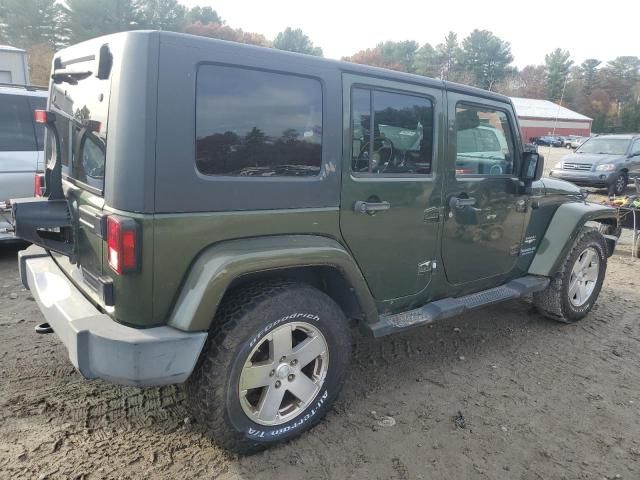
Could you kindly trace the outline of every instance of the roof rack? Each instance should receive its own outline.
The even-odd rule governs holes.
[[[23,88],[29,91],[35,91],[46,90],[49,88],[45,86],[27,85],[22,84],[2,83],[0,81],[0,87],[8,87],[19,88]]]

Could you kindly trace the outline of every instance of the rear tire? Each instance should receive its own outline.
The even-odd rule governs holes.
[[[351,333],[347,320],[338,305],[324,293],[308,285],[296,283],[268,282],[245,287],[229,295],[220,306],[199,361],[186,386],[188,406],[194,418],[220,446],[240,454],[254,453],[272,444],[294,438],[318,423],[328,411],[344,383],[351,355]]]
[[[598,297],[605,276],[607,263],[607,247],[606,242],[600,233],[594,229],[584,229],[579,235],[561,267],[545,290],[535,293],[533,297],[534,304],[541,313],[549,318],[565,323],[572,323],[583,318],[589,313]]]

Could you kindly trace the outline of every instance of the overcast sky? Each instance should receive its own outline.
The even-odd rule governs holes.
[[[558,47],[569,50],[576,64],[593,57],[605,61],[621,55],[640,55],[640,2],[612,0],[600,3],[571,0],[502,1],[454,0],[437,1],[421,0],[376,0],[318,0],[314,1],[294,0],[178,0],[188,6],[212,6],[231,27],[261,33],[271,39],[280,31],[289,26],[302,29],[323,50],[326,57],[337,59],[386,40],[414,40],[420,43],[439,44],[449,30],[457,32],[460,42],[474,28],[490,30],[502,39],[510,42],[517,67],[543,63],[545,54]]]

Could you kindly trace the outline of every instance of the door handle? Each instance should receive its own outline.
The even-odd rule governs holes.
[[[449,204],[451,210],[458,209],[462,209],[468,206],[473,206],[477,203],[475,198],[467,198],[451,197]]]
[[[371,214],[376,212],[385,211],[391,207],[390,203],[385,201],[381,202],[374,202],[356,201],[354,205],[354,211],[357,213],[366,213]]]

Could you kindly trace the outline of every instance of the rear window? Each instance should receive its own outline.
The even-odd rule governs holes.
[[[34,151],[38,149],[36,141],[33,115],[28,101],[26,97],[21,95],[5,94],[0,94],[0,151]]]
[[[233,67],[204,65],[199,68],[197,79],[196,108],[196,160],[198,171],[208,175],[258,176],[314,176],[320,173],[322,150],[322,89],[319,80],[299,76]]]
[[[87,75],[79,75],[71,81],[63,81],[53,84],[51,92],[51,109],[56,115],[55,124],[60,137],[61,155],[61,162],[63,166],[63,173],[66,177],[90,187],[98,193],[103,192],[106,155],[108,114],[110,86],[110,79],[98,79],[90,70],[95,70],[95,63],[92,57],[90,62],[75,62],[67,68],[75,72],[88,71]],[[52,147],[50,139],[46,146],[46,155],[49,159]]]

